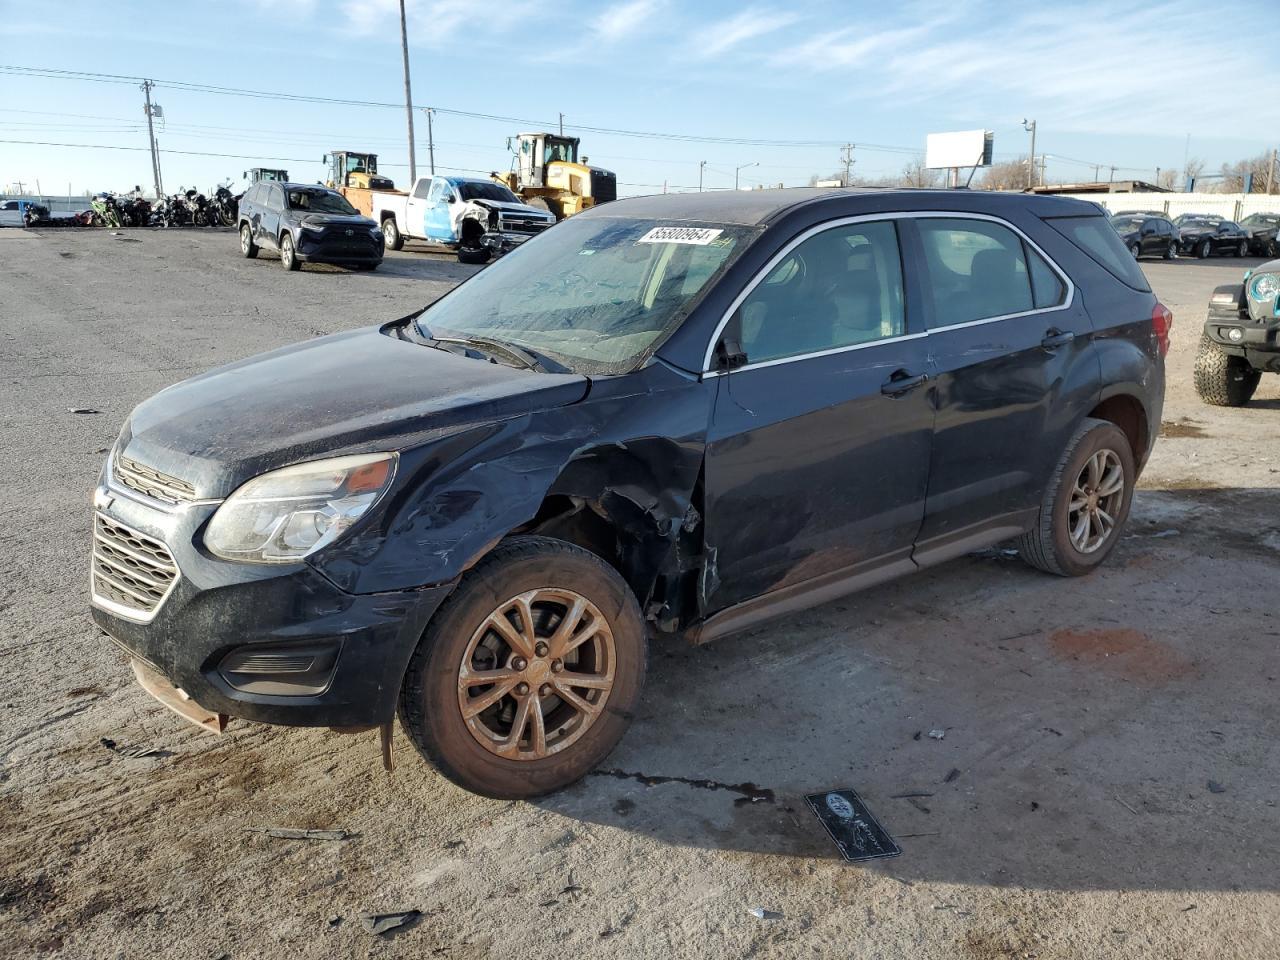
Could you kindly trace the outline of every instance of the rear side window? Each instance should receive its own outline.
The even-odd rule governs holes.
[[[1037,309],[1043,309],[1059,306],[1066,301],[1066,287],[1061,278],[1036,251],[1024,244],[1024,252],[1029,266],[1034,304]]]
[[[931,218],[918,221],[928,272],[927,292],[933,304],[934,327],[942,327],[1031,311],[1035,305],[1027,263],[1021,238],[1010,229],[995,223],[980,220]]]
[[[412,197],[422,199],[426,198],[431,186],[431,180],[423,179],[418,182],[413,191]]]
[[[1150,288],[1142,271],[1106,218],[1099,216],[1046,218],[1046,222],[1119,280],[1137,290],[1149,292]]]

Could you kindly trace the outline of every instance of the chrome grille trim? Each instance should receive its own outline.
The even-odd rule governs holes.
[[[191,483],[161,472],[122,455],[116,455],[113,459],[112,478],[122,485],[153,499],[172,505],[193,502],[197,499],[195,488]]]
[[[95,512],[91,580],[91,597],[94,604],[127,619],[143,623],[151,621],[179,581],[180,570],[164,543],[100,513]]]

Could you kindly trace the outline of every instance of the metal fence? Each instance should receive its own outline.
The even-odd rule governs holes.
[[[1274,194],[1143,193],[1107,193],[1062,194],[1097,203],[1112,212],[1141,210],[1160,212],[1172,218],[1189,213],[1209,214],[1236,221],[1255,213],[1280,212],[1280,195]]]

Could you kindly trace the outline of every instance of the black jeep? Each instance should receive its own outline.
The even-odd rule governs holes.
[[[1200,397],[1207,403],[1220,406],[1242,406],[1251,399],[1263,372],[1280,373],[1280,258],[1245,273],[1242,283],[1217,286],[1212,296],[1194,369],[1195,386]]]

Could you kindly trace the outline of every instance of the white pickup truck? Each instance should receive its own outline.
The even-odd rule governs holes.
[[[488,179],[436,176],[419,178],[409,193],[371,190],[371,216],[382,226],[385,248],[399,251],[406,239],[424,240],[456,251],[461,263],[483,263],[495,255],[500,255],[557,222],[553,214],[525,204],[505,186]]]

